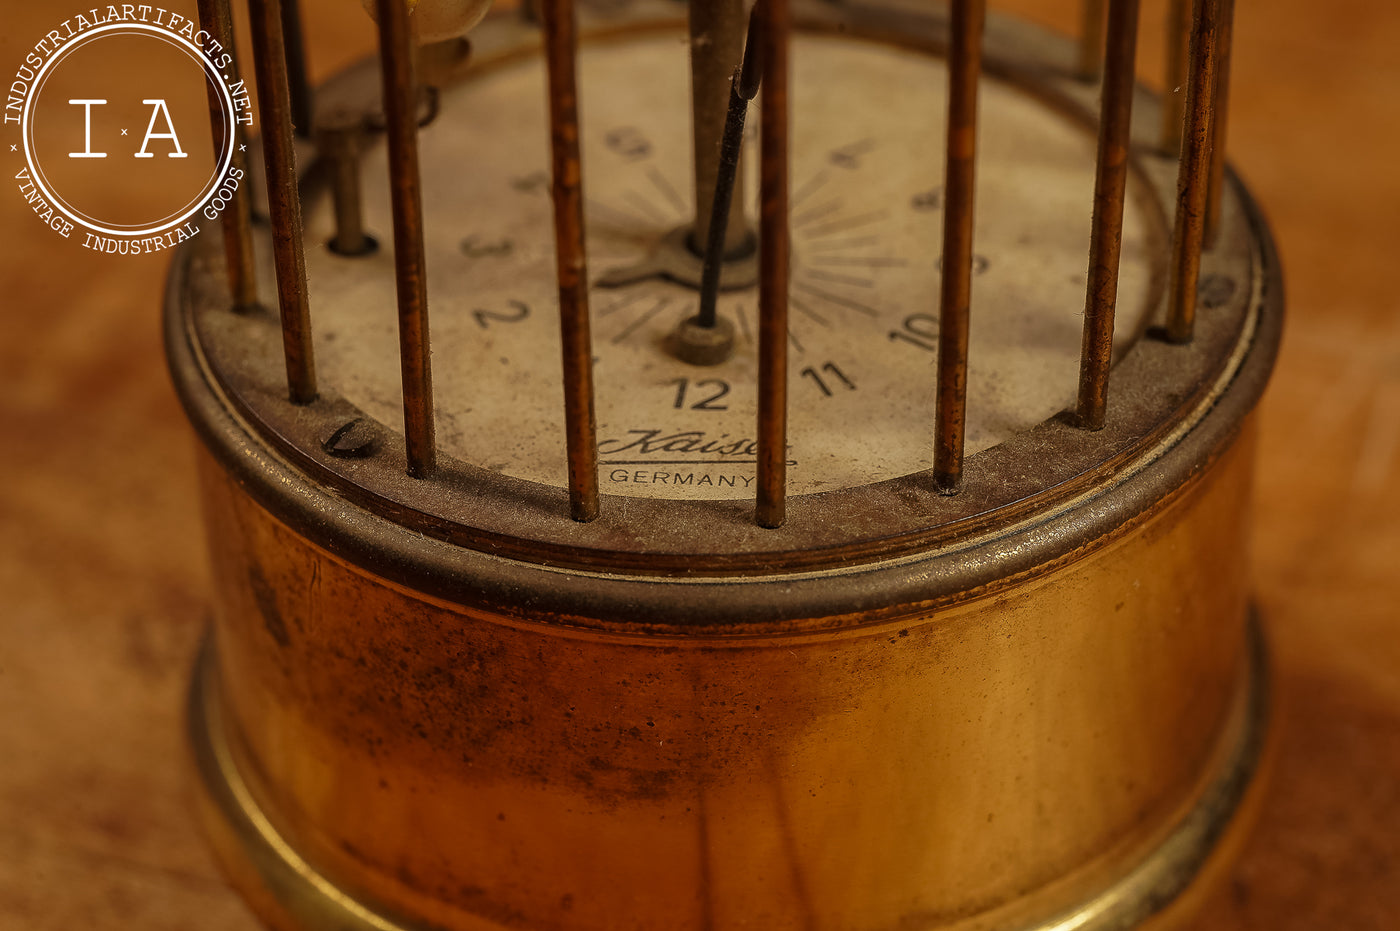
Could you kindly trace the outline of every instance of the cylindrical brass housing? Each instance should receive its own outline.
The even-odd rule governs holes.
[[[690,558],[667,527],[649,551],[637,526],[670,513],[687,522],[714,503],[629,499],[628,518],[580,526],[562,516],[535,536],[514,532],[563,492],[525,499],[491,526],[442,519],[430,494],[461,491],[457,465],[422,486],[373,464],[346,466],[322,440],[355,413],[331,396],[293,409],[226,339],[273,325],[210,306],[213,251],[182,253],[167,298],[167,341],[177,389],[203,442],[199,466],[215,585],[213,624],[191,690],[191,727],[205,820],[223,865],[263,919],[279,931],[310,929],[889,929],[1121,929],[1179,921],[1226,857],[1248,814],[1267,740],[1267,670],[1247,588],[1253,409],[1269,375],[1281,327],[1281,284],[1267,229],[1238,184],[1228,195],[1219,247],[1202,261],[1215,286],[1191,347],[1145,337],[1117,367],[1118,419],[1093,434],[1062,418],[967,459],[981,480],[948,504],[947,526],[918,525],[920,502],[941,497],[918,476],[793,501],[787,536],[717,519],[715,549]],[[484,509],[516,487],[486,475],[461,507]],[[766,552],[763,541],[806,539],[811,546]],[[397,481],[423,499],[396,505]],[[401,441],[375,432],[364,448]]]
[[[1111,512],[1115,527],[1057,553],[1047,537],[997,541],[1002,551],[1039,546],[1044,561],[1004,582],[902,603],[875,604],[867,593],[938,578],[917,560],[861,568],[864,610],[833,603],[833,614],[793,620],[783,608],[831,579],[799,576],[675,580],[557,572],[454,549],[361,511],[310,483],[223,415],[226,446],[201,460],[217,590],[215,627],[194,692],[193,718],[213,831],[236,878],[274,928],[302,928],[354,907],[341,896],[415,927],[475,928],[1044,927],[1109,894],[1105,916],[1064,927],[1122,927],[1148,915],[1190,882],[1234,816],[1256,765],[1263,724],[1262,671],[1249,620],[1246,563],[1251,442],[1231,397],[1131,482],[1078,505],[1085,514]],[[413,551],[459,571],[438,581],[459,599],[417,591],[397,560]],[[714,625],[690,632],[659,614],[667,597],[716,606]],[[1273,337],[1264,334],[1232,384],[1242,392],[1266,370]],[[380,536],[381,562],[365,558],[362,535]],[[214,395],[188,399],[197,416],[217,410]],[[574,616],[547,603],[580,592]],[[519,605],[508,612],[491,603],[514,589]],[[251,469],[265,470],[266,485],[250,486]]]
[[[1242,439],[1182,495],[1139,518],[1121,538],[1052,573],[1005,592],[838,631],[765,632],[760,621],[727,636],[637,636],[551,625],[426,598],[327,552],[266,512],[206,456],[201,470],[218,586],[218,617],[195,703],[200,727],[215,727],[228,748],[214,779],[238,779],[274,832],[348,896],[438,928],[958,927],[960,919],[1018,918],[1027,927],[1109,889],[1193,816],[1218,820],[1155,881],[1186,881],[1226,820],[1253,767],[1262,713],[1244,581],[1251,444]],[[316,927],[281,918],[285,906],[268,896],[258,903],[277,928]],[[1151,902],[1125,902],[1122,914],[1141,918]]]

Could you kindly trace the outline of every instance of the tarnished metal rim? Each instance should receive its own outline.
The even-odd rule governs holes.
[[[1224,371],[1212,371],[1184,418],[1083,475],[953,526],[958,531],[855,550],[812,545],[800,552],[671,553],[645,547],[623,554],[594,547],[553,546],[541,539],[487,534],[464,541],[405,507],[402,512],[368,508],[334,484],[320,481],[245,420],[238,404],[212,372],[184,303],[194,253],[179,253],[167,287],[166,343],[175,385],[189,417],[216,460],[257,503],[332,557],[427,596],[535,624],[543,616],[560,625],[634,633],[712,633],[718,636],[751,636],[815,626],[834,628],[876,623],[1003,589],[1072,562],[1135,529],[1195,487],[1227,450],[1264,389],[1278,349],[1282,320],[1282,282],[1266,223],[1238,179],[1229,177],[1253,253],[1243,326]],[[575,525],[560,513],[536,517],[585,538],[604,524]],[[670,522],[685,523],[688,502],[635,501],[675,507]],[[999,446],[969,459],[969,472],[1003,453]],[[836,508],[827,523],[842,528],[844,513]],[[1048,436],[1041,431],[1030,445],[1042,450]],[[913,507],[891,497],[881,507]],[[762,598],[756,598],[755,583],[766,587]],[[1044,426],[1083,433],[1051,422]]]
[[[1149,345],[1156,377],[1123,380],[1144,353],[1131,351],[1118,372],[1116,410],[1138,409],[1128,396],[1182,405],[1175,415],[1126,429],[1111,416],[1109,428],[1091,436],[1054,418],[1019,438],[980,453],[969,461],[969,475],[979,476],[956,498],[942,497],[918,474],[855,489],[792,498],[787,527],[772,532],[754,528],[746,502],[699,502],[610,498],[603,519],[582,527],[567,519],[566,495],[556,489],[445,461],[440,476],[423,484],[407,478],[391,464],[399,458],[398,439],[389,435],[379,456],[350,465],[320,454],[318,435],[360,413],[335,400],[302,407],[273,404],[273,423],[250,411],[248,392],[265,394],[266,385],[228,384],[228,366],[215,357],[245,358],[250,351],[241,339],[211,339],[189,313],[184,334],[169,320],[170,355],[182,397],[215,454],[237,473],[242,433],[258,436],[288,471],[328,491],[326,507],[366,509],[404,528],[457,546],[535,564],[636,576],[721,577],[798,574],[967,549],[973,543],[1048,519],[1131,477],[1184,433],[1219,399],[1223,367],[1237,421],[1251,408],[1267,377],[1267,364],[1257,380],[1236,369],[1244,347],[1271,357],[1280,302],[1267,235],[1238,183],[1241,237],[1250,241],[1243,301],[1233,301],[1227,326],[1217,323],[1220,313],[1203,314],[1199,344],[1225,336],[1224,356],[1235,355],[1181,384],[1180,372],[1195,364],[1195,350]],[[199,299],[202,263],[182,252],[172,276],[167,316],[183,317],[182,303]],[[279,481],[252,491],[264,505],[295,525],[298,520]],[[233,417],[208,416],[202,397],[213,390]],[[1155,472],[1168,490],[1194,471],[1190,466],[1177,474]],[[988,37],[1025,45],[1017,28]],[[1138,513],[1120,503],[1111,506],[1123,522]],[[375,538],[368,549],[381,551],[397,545]],[[376,490],[359,486],[359,476],[375,476]],[[1034,93],[1036,81],[1024,74],[1017,84]],[[1249,318],[1264,335],[1250,343]],[[275,347],[269,351],[269,371],[278,370]],[[1042,62],[1027,75],[1054,69]],[[693,526],[705,527],[704,534],[683,532]],[[320,541],[333,550],[347,542]],[[1048,42],[1047,51],[1066,43]]]
[[[1261,253],[1254,335],[1239,348],[1242,356],[1233,378],[1219,387],[1213,406],[1183,435],[1169,437],[1142,468],[1034,520],[883,562],[803,572],[767,571],[716,577],[683,577],[583,570],[511,558],[464,548],[397,525],[330,492],[288,464],[250,431],[200,366],[181,313],[166,314],[167,349],[177,388],[191,421],[219,463],[254,500],[331,556],[431,597],[524,620],[550,616],[559,624],[633,632],[689,632],[703,628],[738,636],[770,633],[803,621],[841,628],[858,615],[863,623],[878,622],[953,601],[991,593],[1084,556],[1130,530],[1195,485],[1229,447],[1263,391],[1276,356],[1282,325],[1282,282],[1273,244],[1261,215],[1237,183]],[[752,586],[777,581],[782,587],[756,603]],[[168,300],[175,301],[182,286],[178,266],[170,281]]]
[[[1151,919],[1169,924],[1199,899],[1218,876],[1238,842],[1250,829],[1263,778],[1270,723],[1270,676],[1265,640],[1257,618],[1248,624],[1249,641],[1236,726],[1227,728],[1223,739],[1232,741],[1193,807],[1150,852],[1110,886],[1073,908],[1023,927],[1025,931],[1125,931]],[[390,916],[347,894],[303,859],[258,807],[234,762],[218,691],[218,674],[213,637],[207,637],[197,659],[189,694],[187,723],[200,790],[200,815],[223,870],[264,921],[280,931],[322,928],[340,931],[428,931],[424,926]],[[479,918],[481,929],[498,927]]]

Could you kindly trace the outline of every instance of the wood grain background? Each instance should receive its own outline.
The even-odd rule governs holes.
[[[205,614],[206,580],[193,481],[192,440],[165,376],[158,324],[165,259],[100,257],[48,233],[13,192],[3,192],[0,206],[0,928],[39,931],[253,931],[253,921],[219,878],[191,821],[180,717],[187,670]],[[1394,282],[1400,239],[1400,5],[1374,0],[1239,0],[1230,152],[1273,220],[1285,263],[1290,319],[1278,373],[1263,406],[1254,558],[1258,592],[1278,661],[1282,751],[1260,825],[1230,883],[1199,922],[1202,929],[1393,929],[1400,926],[1400,317]],[[355,0],[305,0],[313,71],[323,77],[372,47],[370,26]],[[0,74],[8,75],[35,39],[79,5],[10,2],[0,20]],[[1068,30],[1076,15],[1070,1],[998,3]],[[1144,22],[1160,22],[1161,2],[1147,2]],[[1161,57],[1146,43],[1144,71]],[[193,1],[167,5],[193,17]]]

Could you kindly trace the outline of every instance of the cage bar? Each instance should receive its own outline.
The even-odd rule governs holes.
[[[238,185],[220,216],[224,245],[227,275],[232,304],[235,309],[251,308],[258,303],[256,281],[255,255],[251,229],[251,212],[247,182]],[[198,12],[201,28],[209,34],[213,42],[223,47],[231,57],[225,69],[229,83],[237,82],[237,66],[231,13],[228,0],[198,0]],[[247,178],[247,159],[242,148],[246,138],[240,125],[234,120],[230,169],[240,173],[238,177]],[[208,87],[212,129],[216,150],[224,128],[222,97],[211,83]]]
[[[1178,343],[1190,342],[1193,333],[1208,194],[1215,75],[1217,65],[1219,0],[1196,0],[1191,32],[1190,67],[1187,84],[1186,115],[1179,161],[1178,190],[1170,269],[1171,277],[1166,327],[1167,340]]]
[[[307,404],[316,399],[317,392],[303,247],[303,229],[281,12],[279,0],[248,0],[259,106],[263,127],[263,147],[272,242],[290,401],[295,404]]]
[[[1081,32],[1079,37],[1077,69],[1080,76],[1087,80],[1097,79],[1103,68],[1105,49],[1105,8],[1106,0],[1084,0],[1081,12]]]
[[[565,418],[571,517],[585,523],[599,516],[596,424],[592,370],[592,359],[577,97],[576,56],[577,35],[573,0],[541,0],[540,9],[547,61],[553,174],[553,196],[565,403]]]
[[[1185,110],[1184,86],[1189,64],[1189,36],[1191,29],[1193,0],[1169,0],[1165,33],[1165,67],[1159,148],[1163,155],[1176,156],[1180,150]]]
[[[756,523],[766,528],[778,528],[786,520],[788,332],[788,295],[790,266],[789,191],[789,47],[791,16],[789,0],[762,0],[761,34],[763,57],[760,133],[759,356],[758,386]]]
[[[408,474],[418,478],[428,477],[436,468],[435,426],[430,354],[420,169],[418,157],[416,92],[413,39],[407,6],[402,0],[377,0],[379,25],[384,114],[389,156],[389,173],[395,249],[394,261],[396,280],[406,448]]]
[[[974,198],[978,84],[980,79],[985,0],[952,0],[949,57],[949,85],[941,288],[940,292],[934,480],[941,493],[954,495],[960,488],[963,471],[971,283],[973,268]]]
[[[1211,126],[1211,162],[1204,241],[1207,248],[1213,246],[1219,227],[1227,151],[1227,134],[1235,0],[1221,0],[1216,77],[1214,96],[1214,109]]]
[[[308,76],[302,20],[299,7],[299,0],[281,0],[281,13],[289,87],[292,120],[295,134],[308,139],[313,133],[314,96]]]
[[[1126,188],[1131,142],[1131,119],[1135,80],[1135,60],[1140,0],[1109,0],[1108,20],[1091,237],[1077,413],[1080,425],[1093,430],[1101,429],[1105,421],[1113,340]]]

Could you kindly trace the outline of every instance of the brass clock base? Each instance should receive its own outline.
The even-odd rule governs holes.
[[[1257,618],[1249,624],[1248,664],[1215,767],[1194,803],[1154,850],[1135,864],[1124,864],[1120,878],[1078,907],[1032,923],[1007,923],[981,915],[932,929],[1013,928],[1017,931],[1112,931],[1135,928],[1157,931],[1185,927],[1197,908],[1224,877],[1255,820],[1272,753],[1267,649]],[[218,671],[212,639],[207,639],[197,661],[189,697],[188,723],[198,781],[200,818],[225,874],[263,922],[276,931],[423,931],[424,925],[397,920],[347,893],[305,860],[260,810],[234,760],[217,685]],[[481,920],[481,930],[504,927]]]
[[[471,457],[542,433],[527,426],[442,449],[431,479],[411,478],[392,391],[330,377],[310,404],[287,403],[280,322],[272,312],[230,313],[212,248],[186,250],[171,279],[166,328],[174,381],[204,447],[199,459],[215,589],[213,633],[196,682],[193,723],[212,835],[235,882],[274,929],[701,931],[742,928],[842,931],[1123,931],[1179,923],[1225,862],[1250,812],[1266,727],[1263,646],[1250,618],[1248,564],[1254,408],[1278,348],[1282,284],[1266,226],[1241,185],[1230,179],[1217,245],[1201,259],[1207,298],[1189,346],[1159,339],[1161,273],[1149,281],[1137,340],[1116,363],[1112,417],[1093,432],[1050,407],[970,459],[961,494],[941,495],[922,451],[905,465],[790,490],[782,528],[757,527],[750,492],[699,468],[747,448],[748,418],[653,448],[645,442],[686,426],[661,344],[675,320],[636,345],[629,388],[668,388],[644,418],[598,445],[615,483],[648,486],[646,495],[607,494],[597,521],[572,521],[570,492],[550,477]],[[1094,89],[1064,73],[1050,84],[1014,66],[1056,46],[1013,27],[988,52],[1008,62],[1006,95],[1057,121],[1090,108]],[[312,276],[345,292],[317,294],[318,307],[363,310],[368,324],[322,324],[337,346],[371,347],[391,297],[375,266]],[[794,439],[794,447],[857,460],[882,430],[863,414],[838,418],[805,408],[856,446]],[[1175,202],[1176,165],[1143,149],[1134,162],[1154,217]],[[465,339],[541,317],[502,300],[514,314],[455,315]],[[472,120],[454,117],[450,92],[437,125],[445,151]],[[476,371],[438,328],[434,349],[459,373]],[[866,328],[881,355],[909,332]],[[918,412],[903,378],[892,376],[890,398]],[[630,35],[639,56],[679,47]],[[900,52],[931,68],[935,41]],[[1026,87],[1056,92],[1047,114]],[[882,306],[901,307],[898,288],[880,288]],[[485,199],[444,213],[479,217]],[[545,462],[545,453],[519,445],[520,461]],[[810,41],[840,42],[823,26]]]

